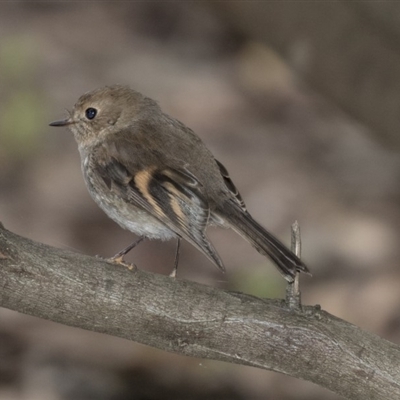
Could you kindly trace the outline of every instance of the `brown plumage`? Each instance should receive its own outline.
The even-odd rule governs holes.
[[[241,197],[224,166],[216,160],[198,136],[189,128],[177,120],[163,113],[156,102],[127,87],[116,85],[95,90],[81,96],[66,120],[52,123],[51,126],[68,126],[75,136],[81,157],[83,175],[90,194],[98,205],[118,224],[138,235],[152,239],[184,238],[205,254],[215,265],[224,270],[222,261],[206,235],[206,228],[211,224],[232,228],[256,248],[258,252],[271,258],[286,279],[292,281],[297,271],[309,273],[307,267],[289,250],[250,216]]]

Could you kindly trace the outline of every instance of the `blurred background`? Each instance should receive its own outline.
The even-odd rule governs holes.
[[[290,226],[297,218],[301,227],[304,259],[314,274],[312,278],[302,277],[301,285],[304,304],[319,304],[327,311],[391,341],[400,344],[400,245],[400,155],[400,30],[399,26],[400,4],[396,2],[150,2],[21,2],[0,4],[0,219],[7,229],[40,242],[86,254],[110,257],[135,238],[106,217],[89,197],[81,177],[79,156],[73,136],[65,129],[48,127],[48,123],[66,116],[66,112],[84,92],[108,84],[126,84],[157,100],[164,110],[194,129],[229,171],[254,217],[283,241],[290,244]],[[108,399],[335,399],[339,397],[312,384],[271,372],[253,368],[178,356],[116,338],[74,329],[0,308],[0,400]],[[232,232],[212,228],[208,233],[226,264],[227,273],[222,276],[204,256],[187,244],[183,244],[178,278],[266,297],[284,297],[285,282],[268,261]],[[153,273],[169,274],[173,265],[175,242],[152,242],[142,244],[126,259]]]

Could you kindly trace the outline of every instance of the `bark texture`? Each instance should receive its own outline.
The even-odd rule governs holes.
[[[256,298],[244,294],[224,291],[198,284],[140,271],[130,271],[125,267],[34,242],[10,232],[0,227],[0,306],[64,324],[120,337],[179,354],[247,365],[279,372],[310,381],[350,399],[400,399],[400,347],[362,330],[315,307],[305,307],[302,312],[290,311],[283,302]]]

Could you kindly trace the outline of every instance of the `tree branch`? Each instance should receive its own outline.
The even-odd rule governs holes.
[[[302,313],[291,310],[282,302],[255,298],[247,295],[224,291],[191,282],[182,281],[141,271],[130,271],[123,266],[113,265],[101,260],[58,249],[23,238],[0,227],[0,306],[24,313],[76,327],[117,336],[168,351],[190,356],[224,361],[272,370],[310,381],[351,399],[389,399],[400,398],[400,351],[399,347],[314,307],[305,307]]]

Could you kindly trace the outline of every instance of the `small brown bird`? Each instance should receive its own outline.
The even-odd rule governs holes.
[[[118,261],[140,241],[145,238],[167,240],[175,237],[178,241],[173,275],[175,275],[178,263],[180,239],[184,238],[202,252],[219,268],[224,271],[223,263],[204,231],[210,225],[231,228],[253,245],[258,252],[271,258],[287,281],[293,281],[296,272],[310,272],[301,260],[252,218],[224,166],[216,160],[197,135],[182,123],[164,113],[155,101],[127,87],[116,85],[94,90],[81,96],[66,120],[54,122],[50,126],[68,126],[78,143],[84,179],[91,196],[107,215],[121,226],[140,236],[139,240],[117,254],[113,259]]]

